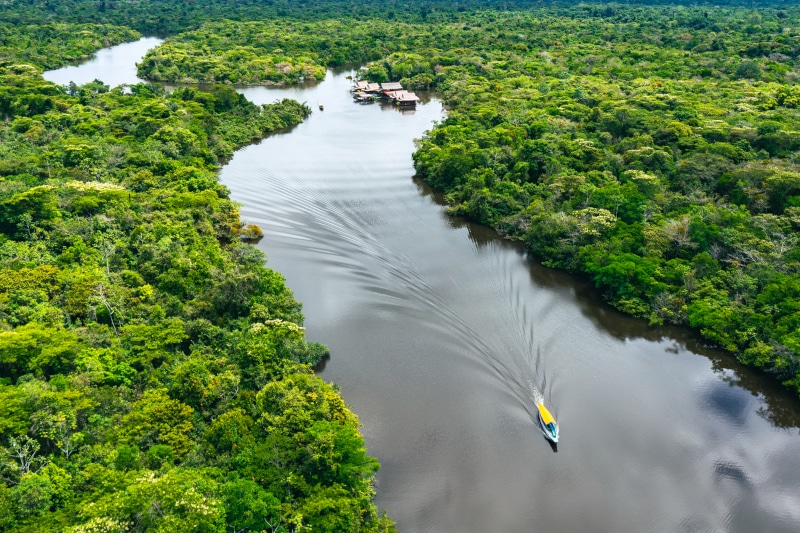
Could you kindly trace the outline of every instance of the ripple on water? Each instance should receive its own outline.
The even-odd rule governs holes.
[[[309,88],[272,91],[261,88],[242,90],[250,99],[268,103],[286,96],[327,106],[294,129],[238,151],[220,175],[248,221],[261,225],[270,266],[284,274],[304,308],[309,339],[327,343],[333,352],[321,376],[340,384],[346,400],[360,416],[369,449],[383,464],[378,476],[378,505],[388,510],[403,532],[480,533],[487,531],[796,531],[800,518],[797,401],[778,389],[770,389],[760,375],[737,366],[731,357],[702,347],[681,330],[650,327],[604,306],[589,284],[532,264],[518,246],[497,239],[486,229],[446,217],[428,188],[412,180],[411,142],[443,115],[438,101],[419,107],[413,115],[351,103],[344,74],[329,73],[324,83]],[[540,390],[559,421],[564,438],[556,454],[538,432],[531,397],[534,388]],[[94,63],[86,80],[103,79],[104,69]],[[138,59],[127,53],[113,60],[130,65]]]

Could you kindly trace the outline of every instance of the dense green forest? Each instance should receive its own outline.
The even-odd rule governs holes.
[[[53,23],[13,25],[0,21],[0,65],[8,65],[18,63],[31,64],[44,69],[56,68],[66,63],[87,59],[98,49],[137,39],[140,35],[137,31],[123,27],[95,24],[76,24]]]
[[[168,94],[150,84],[111,89],[98,82],[61,88],[43,80],[37,67],[11,62],[44,57],[61,38],[64,61],[112,39],[137,37],[120,28],[58,26],[44,29],[40,40],[19,40],[26,48],[8,52],[0,73],[0,247],[0,531],[26,532],[205,531],[393,531],[392,521],[379,516],[372,502],[372,477],[379,463],[367,455],[357,422],[334,387],[314,376],[310,366],[327,353],[324,345],[306,341],[301,308],[279,274],[264,267],[264,256],[245,241],[259,231],[244,225],[216,174],[218,161],[252,139],[300,123],[311,110],[289,99],[260,108],[225,85],[208,90],[180,89]]]
[[[345,17],[366,20],[382,19],[397,22],[413,23],[455,21],[476,10],[516,11],[534,9],[542,13],[551,13],[574,18],[592,17],[629,23],[636,15],[634,9],[643,2],[636,0],[623,0],[611,3],[601,0],[580,1],[568,0],[553,1],[531,0],[417,0],[402,2],[395,0],[141,0],[134,1],[116,0],[6,0],[0,4],[0,19],[14,25],[46,22],[101,23],[129,27],[149,35],[172,35],[198,26],[204,22],[224,19],[237,20],[272,20],[276,19],[300,21],[339,19]],[[796,0],[651,0],[643,5],[686,6],[741,6],[751,8],[790,8],[796,5]]]
[[[215,175],[220,160],[248,141],[301,122],[311,110],[291,100],[257,107],[233,91],[232,84],[284,84],[322,76],[327,66],[369,62],[362,77],[438,90],[450,112],[418,144],[414,159],[418,174],[445,193],[451,212],[486,224],[525,244],[543,263],[591,277],[615,307],[653,322],[685,325],[800,392],[800,9],[791,3],[718,2],[692,7],[592,3],[533,5],[527,2],[444,2],[229,0],[165,1],[11,0],[0,4],[0,337],[0,531],[393,531],[371,502],[377,461],[366,454],[355,417],[333,387],[316,378],[310,368],[327,350],[305,338],[300,305],[257,249],[245,243],[259,231],[245,225]],[[81,58],[103,46],[137,38],[141,33],[175,35],[143,59],[139,72],[153,80],[223,82],[206,91],[185,87],[168,94],[155,85],[58,87],[42,80],[40,71]]]
[[[761,367],[800,393],[800,248],[796,231],[800,228],[800,61],[799,12],[726,10],[642,10],[634,23],[602,23],[570,19],[551,19],[533,33],[533,20],[516,25],[510,19],[476,20],[474,32],[492,25],[510,41],[494,52],[478,49],[471,59],[429,70],[452,110],[448,118],[421,141],[414,156],[418,174],[447,192],[452,211],[489,224],[510,237],[523,240],[545,264],[589,275],[615,307],[655,323],[685,324],[695,328],[714,343],[736,354],[743,363]]]
[[[398,23],[382,19],[364,20],[212,22],[175,37],[147,55],[140,66],[140,74],[154,79],[238,83],[290,83],[327,67],[376,58],[361,73],[373,81],[399,80],[411,88],[436,88],[449,106],[449,116],[420,141],[414,159],[419,175],[446,193],[453,213],[490,225],[506,236],[524,241],[545,264],[589,275],[616,308],[658,324],[671,323],[695,327],[710,340],[800,391],[800,249],[797,234],[800,217],[800,10],[784,9],[617,7],[609,18],[593,16],[597,7],[586,4],[575,8],[461,13],[455,22]]]

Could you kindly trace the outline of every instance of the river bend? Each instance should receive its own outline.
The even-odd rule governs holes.
[[[447,217],[435,194],[412,178],[413,141],[444,116],[441,102],[430,97],[413,112],[403,113],[390,106],[354,104],[348,94],[350,72],[329,72],[322,84],[294,89],[247,88],[240,91],[258,104],[288,97],[307,102],[315,111],[302,125],[238,150],[219,176],[242,206],[242,218],[262,227],[269,266],[283,273],[304,308],[309,339],[326,343],[333,353],[319,374],[340,385],[345,399],[360,417],[369,451],[383,464],[377,478],[377,504],[395,518],[400,532],[673,531],[798,531],[800,524],[799,402],[786,391],[723,353],[705,347],[690,333],[676,328],[654,328],[606,307],[587,283],[537,265],[519,246],[499,239],[488,229]],[[110,48],[82,66],[45,74],[57,82],[102,80],[112,84],[136,82],[134,68],[123,78],[106,79],[108,65],[132,66],[156,40]],[[541,390],[561,426],[561,445],[553,449],[538,430],[531,400],[534,388]]]

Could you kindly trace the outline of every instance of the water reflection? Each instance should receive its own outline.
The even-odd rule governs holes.
[[[449,226],[455,229],[466,228],[469,239],[479,247],[494,246],[512,251],[520,256],[521,260],[528,264],[531,282],[535,285],[548,288],[575,300],[584,316],[590,320],[599,329],[622,341],[641,339],[661,345],[665,354],[677,355],[691,352],[706,357],[711,363],[711,369],[725,385],[723,389],[712,389],[704,400],[712,411],[725,412],[740,424],[744,416],[743,410],[753,407],[731,392],[728,387],[733,386],[746,390],[766,404],[756,408],[756,413],[776,427],[791,429],[800,428],[800,412],[796,398],[769,376],[739,363],[733,355],[712,346],[694,330],[673,326],[651,326],[643,319],[636,319],[623,314],[610,306],[603,300],[601,292],[586,278],[542,266],[530,256],[522,243],[500,238],[492,229],[465,220],[459,217],[448,217]],[[418,177],[413,180],[420,194],[431,199],[441,207],[447,207],[443,195],[435,191]]]
[[[286,97],[327,106],[294,129],[241,149],[223,169],[220,177],[242,204],[242,217],[260,225],[266,234],[260,246],[303,304],[309,339],[326,343],[333,354],[317,368],[324,379],[335,381],[360,418],[369,450],[383,465],[377,477],[378,505],[388,511],[403,532],[481,533],[485,531],[795,531],[800,518],[797,399],[766,376],[741,366],[731,355],[707,347],[693,332],[678,328],[649,326],[609,308],[589,281],[537,265],[519,244],[499,239],[489,229],[446,216],[440,195],[411,177],[413,141],[443,115],[434,98],[408,115],[352,102],[346,72],[329,73],[324,82],[303,88],[247,88],[240,91],[258,104]],[[563,430],[559,449],[545,446],[530,398],[532,386],[541,390]],[[104,75],[95,66],[88,79]]]

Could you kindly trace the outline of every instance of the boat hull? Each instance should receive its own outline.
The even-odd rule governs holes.
[[[540,425],[547,439],[554,443],[558,443],[559,435],[558,427],[557,423],[552,415],[543,404],[537,404]]]

